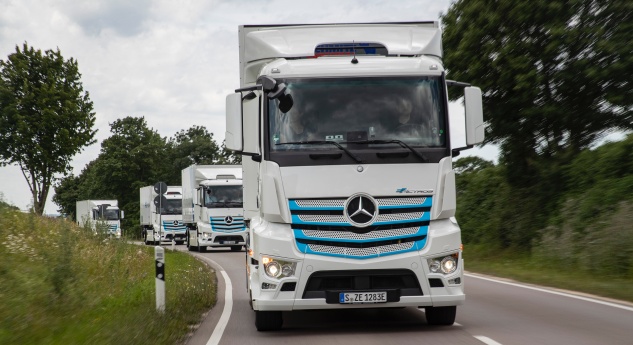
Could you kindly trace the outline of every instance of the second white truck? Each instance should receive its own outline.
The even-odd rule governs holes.
[[[163,195],[164,199],[160,200],[159,195],[155,190],[154,186],[148,186],[140,188],[140,222],[142,229],[142,236],[144,243],[148,245],[174,241],[178,244],[184,244],[186,235],[186,228],[182,220],[182,190],[181,186],[168,186],[166,191]]]
[[[245,245],[246,231],[243,213],[242,168],[237,165],[193,165],[182,170],[182,188],[183,192],[182,205],[182,211],[183,221],[187,228],[186,244],[190,251],[196,250],[202,252],[206,251],[207,247],[229,247],[234,251],[239,251]]]

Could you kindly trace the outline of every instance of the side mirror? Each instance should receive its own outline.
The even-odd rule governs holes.
[[[465,117],[466,123],[466,145],[474,145],[483,142],[485,134],[485,128],[483,118],[482,95],[480,88],[469,86],[464,88]]]
[[[241,93],[234,93],[226,96],[226,121],[225,144],[227,149],[240,152],[243,150],[242,118],[243,120],[242,111],[242,97]]]
[[[124,212],[125,211],[121,210],[121,217],[119,218],[124,219]]]

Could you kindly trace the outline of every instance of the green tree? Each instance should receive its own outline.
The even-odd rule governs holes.
[[[172,167],[163,180],[170,185],[181,185],[181,170],[193,164],[222,164],[223,158],[220,148],[213,138],[213,133],[208,132],[206,128],[202,126],[194,126],[186,130],[181,130],[175,134],[172,138],[170,138],[168,144],[170,148],[169,158]]]
[[[452,4],[447,13],[443,16],[445,61],[451,79],[470,82],[481,87],[484,95],[485,118],[489,124],[486,141],[501,144],[501,161],[508,164],[509,183],[520,186],[530,186],[541,178],[542,159],[548,159],[548,165],[552,164],[551,157],[559,160],[561,165],[568,163],[582,150],[613,130],[633,129],[633,87],[630,76],[633,71],[633,49],[630,43],[630,33],[633,29],[633,3],[625,0],[576,0],[572,1],[526,0],[458,0]]]
[[[65,174],[71,169],[70,162],[73,156],[81,151],[83,147],[94,143],[94,126],[95,116],[88,92],[84,92],[79,73],[77,61],[73,59],[65,60],[59,51],[48,50],[43,53],[24,43],[21,51],[16,45],[16,52],[9,55],[6,61],[0,59],[0,164],[16,164],[21,168],[32,194],[34,211],[38,214],[43,213],[49,190],[56,174]]]

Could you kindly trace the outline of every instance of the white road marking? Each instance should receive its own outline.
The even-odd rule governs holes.
[[[219,344],[222,336],[230,317],[232,309],[233,302],[232,297],[232,284],[230,279],[227,273],[223,270],[220,271],[225,281],[225,302],[222,314],[212,334],[207,343],[207,345],[215,345]]]
[[[490,338],[483,336],[472,336],[474,337],[480,341],[488,345],[502,345],[502,344],[497,342]]]
[[[612,307],[618,308],[629,311],[633,311],[633,307],[631,307],[619,304],[604,301],[587,297],[575,295],[558,291],[550,290],[517,283],[503,281],[471,274],[465,274],[465,276],[498,283],[513,286],[556,295],[562,296],[594,303]]]

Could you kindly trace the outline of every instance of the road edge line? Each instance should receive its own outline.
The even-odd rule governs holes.
[[[524,284],[512,282],[505,281],[481,276],[481,275],[469,273],[465,273],[464,275],[470,277],[502,284],[533,290],[571,298],[585,301],[603,305],[621,309],[633,312],[633,307],[628,306],[611,302],[604,301],[599,299],[586,297],[569,293],[562,292],[550,289],[532,286]]]

